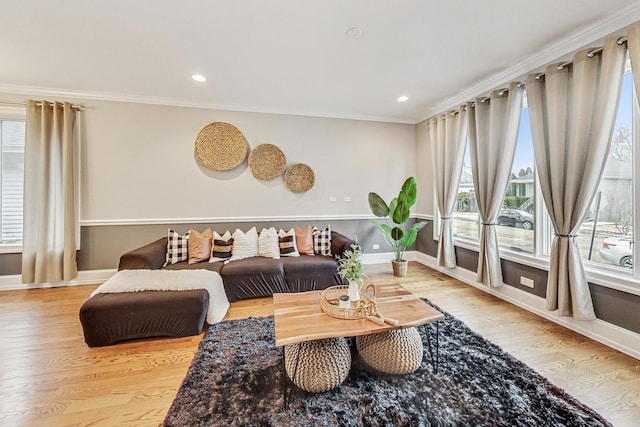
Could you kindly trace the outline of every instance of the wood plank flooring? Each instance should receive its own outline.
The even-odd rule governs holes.
[[[156,426],[161,423],[185,375],[202,336],[173,339],[154,339],[131,342],[100,348],[88,348],[84,342],[78,315],[79,308],[96,286],[72,287],[0,292],[0,426]],[[428,298],[466,323],[473,329],[500,346],[585,403],[604,415],[617,426],[636,426],[640,424],[640,361],[591,340],[422,265],[411,262],[408,276],[402,282],[408,290]],[[271,298],[233,303],[226,318],[231,319],[273,314]],[[378,284],[399,282],[392,275],[390,265],[366,266],[368,281]]]

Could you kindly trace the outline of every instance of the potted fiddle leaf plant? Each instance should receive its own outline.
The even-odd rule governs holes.
[[[417,222],[407,229],[404,225],[409,220],[410,214],[410,208],[415,205],[417,196],[417,185],[414,177],[409,177],[404,183],[397,197],[388,204],[376,193],[370,192],[368,198],[369,205],[372,212],[376,217],[381,217],[386,219],[386,223],[382,223],[372,219],[372,222],[383,234],[386,241],[393,249],[394,253],[394,258],[392,262],[394,274],[396,276],[402,277],[406,276],[408,262],[403,258],[407,248],[414,244],[418,233],[427,223],[426,221]],[[394,224],[389,224],[391,220]]]

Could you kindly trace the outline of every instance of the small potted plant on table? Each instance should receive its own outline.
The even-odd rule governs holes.
[[[369,193],[368,199],[371,210],[374,215],[378,217],[382,217],[387,219],[386,223],[381,223],[373,219],[372,222],[383,234],[387,243],[393,248],[395,257],[392,261],[394,275],[401,277],[406,276],[407,268],[407,261],[403,258],[407,248],[414,244],[419,230],[423,228],[427,223],[426,221],[417,222],[405,231],[401,226],[409,220],[410,212],[410,208],[416,203],[417,191],[417,185],[414,177],[409,177],[404,183],[397,197],[388,204],[377,194],[373,192]],[[389,219],[393,221],[396,225],[393,226],[389,225]]]
[[[356,244],[351,244],[351,249],[344,252],[343,258],[337,257],[339,264],[337,268],[338,274],[349,282],[348,295],[350,301],[359,301],[359,290],[363,283],[363,277],[365,277],[363,271],[363,265],[361,259],[362,253],[360,247],[357,243],[357,236],[356,239]]]

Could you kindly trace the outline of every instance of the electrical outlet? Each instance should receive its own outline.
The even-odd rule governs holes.
[[[351,202],[352,200],[351,196],[344,196],[344,202]]]
[[[522,277],[521,275],[520,280],[521,285],[526,286],[532,288],[534,288],[534,280],[523,276]]]
[[[329,202],[336,202],[337,200],[336,196],[329,196]]]
[[[373,244],[372,247],[372,249],[376,250],[380,248],[380,245],[378,244]]]

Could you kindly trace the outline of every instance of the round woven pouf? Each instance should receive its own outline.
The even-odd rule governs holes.
[[[407,374],[413,372],[420,366],[423,356],[423,344],[419,333],[416,328],[405,328],[374,334],[356,337],[356,343],[358,351],[366,364],[381,372],[392,374]]]
[[[286,373],[295,385],[304,391],[316,393],[327,391],[341,384],[347,377],[351,363],[351,355],[349,347],[345,338],[333,338],[323,340],[309,341],[285,346],[284,352]],[[296,358],[298,363],[296,371]]]

